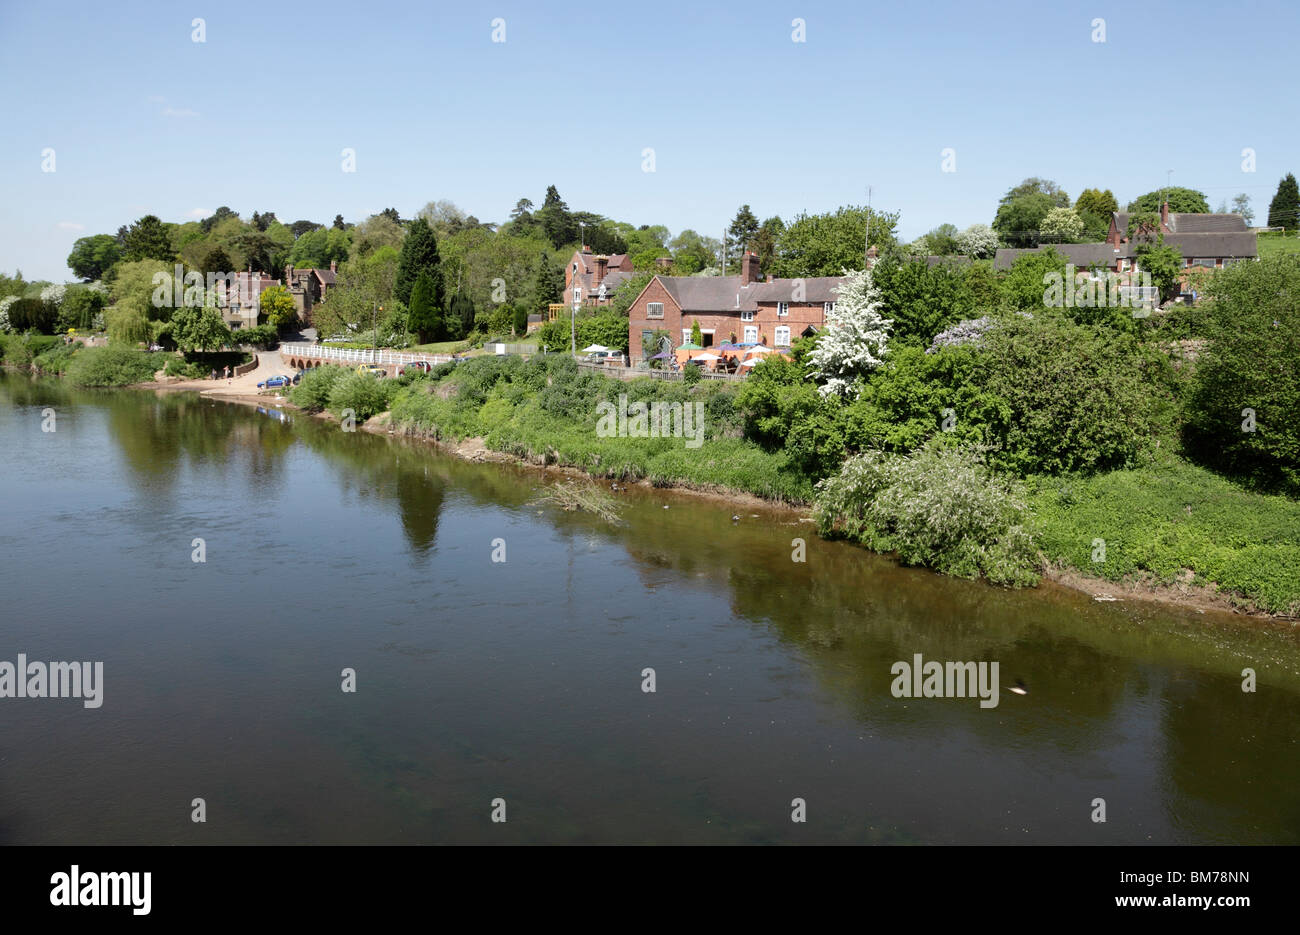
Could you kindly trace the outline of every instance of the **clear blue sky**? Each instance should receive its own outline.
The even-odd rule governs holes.
[[[520,196],[539,202],[554,183],[571,208],[717,235],[744,202],[761,218],[863,203],[870,184],[875,207],[902,211],[901,232],[908,240],[941,223],[989,222],[1001,193],[1028,175],[1052,177],[1074,197],[1083,187],[1110,187],[1122,203],[1166,181],[1206,191],[1212,206],[1244,190],[1262,216],[1281,176],[1300,167],[1295,97],[1298,8],[1294,0],[1266,0],[1238,6],[1197,2],[864,2],[860,0],[641,4],[317,2],[73,3],[1,1],[0,91],[6,131],[0,145],[0,269],[33,278],[70,279],[65,260],[74,240],[153,213],[177,223],[226,204],[242,214],[273,209],[281,220],[356,221],[391,204],[408,217],[429,200],[448,199],[483,220],[502,221]],[[206,18],[206,43],[190,41],[194,16]],[[341,172],[342,148],[356,149],[357,172]],[[941,173],[941,150],[956,150],[956,173]],[[1257,152],[1257,172],[1241,172],[1241,150]],[[506,42],[491,42],[494,17],[506,20]],[[794,18],[806,20],[806,43],[791,42]],[[41,152],[56,151],[56,172],[41,172]],[[1106,43],[1092,42],[1093,19],[1106,21]],[[642,172],[642,150],[654,148],[656,172]]]

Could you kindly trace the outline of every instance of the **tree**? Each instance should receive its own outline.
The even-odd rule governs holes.
[[[563,296],[565,276],[563,267],[551,261],[546,253],[542,252],[539,257],[534,284],[534,295],[531,307],[538,313],[545,312],[550,303],[566,301],[567,297]]]
[[[774,276],[785,277],[836,276],[844,269],[861,267],[865,251],[864,239],[879,249],[895,243],[895,231],[899,216],[899,212],[884,212],[863,207],[844,206],[831,213],[816,215],[802,214],[795,218],[780,236],[771,272]],[[869,224],[870,238],[864,238]]]
[[[1037,194],[1047,195],[1050,199],[1053,207],[1070,207],[1070,199],[1067,193],[1054,181],[1031,176],[1010,189],[1000,200],[1000,204],[1006,204],[1017,199]]]
[[[200,223],[201,230],[205,234],[211,232],[213,228],[222,222],[231,219],[239,220],[239,215],[227,206],[221,206],[210,216],[204,219]]]
[[[1077,242],[1083,233],[1085,224],[1076,211],[1070,208],[1053,208],[1045,216],[1040,226],[1041,239],[1046,242],[1067,243]]]
[[[577,224],[570,215],[567,205],[560,196],[556,186],[548,186],[543,206],[537,213],[543,230],[552,247],[557,248],[573,242],[577,234]]]
[[[448,335],[450,340],[458,340],[464,337],[473,329],[476,311],[474,302],[466,292],[458,292],[451,300],[447,317],[449,331],[452,323],[456,323],[456,333]]]
[[[388,215],[382,212],[371,216],[355,227],[352,233],[352,255],[363,258],[384,246],[399,247],[403,245],[405,233],[402,227]]]
[[[294,236],[295,240],[307,233],[316,230],[323,229],[323,225],[307,220],[298,220],[289,225],[290,229]]]
[[[929,345],[935,334],[954,322],[970,316],[974,308],[972,295],[967,288],[963,270],[952,264],[931,265],[919,260],[903,261],[891,256],[883,259],[872,268],[872,284],[878,295],[880,314],[892,322],[890,333],[891,347],[909,343],[924,347]]]
[[[347,225],[345,224],[341,214],[337,214],[333,222],[332,229],[341,231],[347,229]]]
[[[410,306],[414,284],[422,272],[427,273],[433,290],[429,300],[436,309],[443,306],[443,280],[437,239],[427,219],[419,216],[410,226],[405,239],[402,243],[393,293],[394,297]]]
[[[1110,189],[1102,190],[1092,188],[1082,190],[1075,203],[1074,208],[1081,216],[1086,213],[1090,213],[1105,218],[1109,221],[1110,216],[1118,210],[1118,201]]]
[[[1084,225],[1083,241],[1094,242],[1104,239],[1108,231],[1112,215],[1118,210],[1118,202],[1111,190],[1085,189],[1079,196],[1074,206]]]
[[[675,264],[679,269],[688,274],[705,268],[718,261],[721,248],[720,241],[699,234],[690,228],[680,232],[668,245],[673,254]]]
[[[891,323],[881,315],[880,295],[874,284],[870,270],[852,271],[844,270],[845,279],[839,288],[834,308],[826,317],[826,325],[809,357],[813,376],[822,383],[820,390],[824,395],[835,395],[855,398],[858,394],[857,378],[864,377],[883,361]]]
[[[740,207],[728,228],[728,266],[731,266],[731,256],[738,257],[749,249],[760,228],[758,219],[752,212],[749,205],[745,204]],[[739,268],[739,261],[734,265]]]
[[[527,332],[527,327],[528,313],[526,307],[519,306],[514,309],[513,320],[513,331],[516,336],[524,336]]]
[[[750,240],[749,249],[757,255],[760,270],[765,272],[771,269],[779,240],[785,229],[785,225],[779,216],[773,216],[763,221],[754,237]]]
[[[1138,244],[1135,251],[1138,267],[1151,276],[1152,284],[1159,290],[1162,300],[1167,300],[1176,295],[1179,287],[1179,274],[1183,267],[1183,257],[1177,248],[1165,245],[1161,233],[1155,243],[1144,241]]]
[[[259,314],[263,323],[272,326],[279,332],[297,318],[297,310],[292,295],[284,286],[277,285],[262,291],[259,297]]]
[[[1251,200],[1249,195],[1242,193],[1234,197],[1232,203],[1232,211],[1242,216],[1248,226],[1252,224],[1254,219],[1254,212],[1251,206]]]
[[[273,274],[277,271],[276,263],[277,245],[267,234],[254,228],[250,228],[239,233],[230,239],[229,245],[244,258],[244,264],[253,270]]]
[[[1300,409],[1300,341],[1300,308],[1294,300],[1300,293],[1300,256],[1283,253],[1223,269],[1209,283],[1205,349],[1197,360],[1184,434],[1189,449],[1201,461],[1246,479],[1252,486],[1300,494],[1300,421],[1294,416]]]
[[[703,346],[703,335],[699,320],[694,320],[691,329],[691,343],[701,346]]]
[[[1300,191],[1294,174],[1288,173],[1281,181],[1269,207],[1267,227],[1283,227],[1289,230],[1296,230],[1300,225]]]
[[[1178,187],[1170,187],[1152,191],[1142,195],[1130,202],[1127,208],[1127,212],[1160,212],[1162,204],[1167,198],[1170,211],[1176,213],[1210,213],[1210,208],[1204,193],[1196,190]]]
[[[184,352],[205,351],[215,351],[232,342],[232,333],[215,307],[206,304],[200,307],[183,306],[175,310],[171,320],[171,335],[178,348]]]
[[[1151,211],[1142,211],[1130,213],[1126,234],[1131,240],[1142,239],[1151,240],[1161,233],[1162,229],[1161,215],[1157,212]]]
[[[1051,195],[1041,192],[1036,192],[1009,199],[1004,198],[991,225],[1008,245],[1022,248],[1036,246],[1039,241],[1042,222],[1050,211],[1058,207]]]
[[[122,256],[122,249],[113,235],[99,234],[77,239],[67,260],[68,267],[80,278],[88,282],[102,279],[104,275]]]
[[[436,288],[433,278],[427,269],[420,269],[410,293],[408,328],[417,334],[420,344],[442,340],[442,317],[435,298]]]
[[[988,225],[977,223],[971,225],[956,236],[957,252],[978,259],[990,258],[994,256],[999,245],[998,236]]]
[[[199,271],[205,274],[210,273],[225,273],[234,271],[232,261],[222,247],[218,245],[213,245],[206,250],[199,262],[197,267]]]
[[[288,261],[297,268],[311,268],[328,269],[331,262],[342,263],[348,258],[351,246],[351,235],[347,230],[319,227],[301,235],[292,245],[288,254]]]
[[[124,238],[123,257],[130,262],[151,259],[173,261],[175,254],[170,242],[168,227],[156,215],[145,215],[127,229]]]

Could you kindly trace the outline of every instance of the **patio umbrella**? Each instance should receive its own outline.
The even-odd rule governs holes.
[[[749,348],[746,354],[763,354],[772,352],[772,349],[760,344]]]
[[[593,344],[581,350],[581,353],[587,353],[606,352],[610,350],[609,348],[598,344]]]
[[[747,358],[740,363],[739,367],[751,367],[755,365],[760,361],[756,358]]]
[[[669,352],[662,352],[652,356],[648,359],[654,360],[671,358],[673,355]]]
[[[716,361],[722,359],[718,356],[707,352],[702,354],[697,355],[692,358],[693,361]]]
[[[702,347],[693,343],[688,342],[678,347],[677,346],[677,350],[702,350]]]

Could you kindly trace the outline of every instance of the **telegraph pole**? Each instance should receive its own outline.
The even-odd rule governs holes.
[[[864,236],[864,270],[868,266],[870,261],[869,254],[870,245],[869,240],[869,231],[871,216],[872,187],[868,185],[868,198],[867,215]]]

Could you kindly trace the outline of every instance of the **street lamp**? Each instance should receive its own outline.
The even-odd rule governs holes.
[[[372,308],[372,364],[377,362],[377,312],[382,310],[382,306],[378,306],[376,301]]]
[[[576,357],[576,314],[579,308],[581,297],[581,287],[575,284],[573,291],[573,299],[571,319],[571,354]]]

